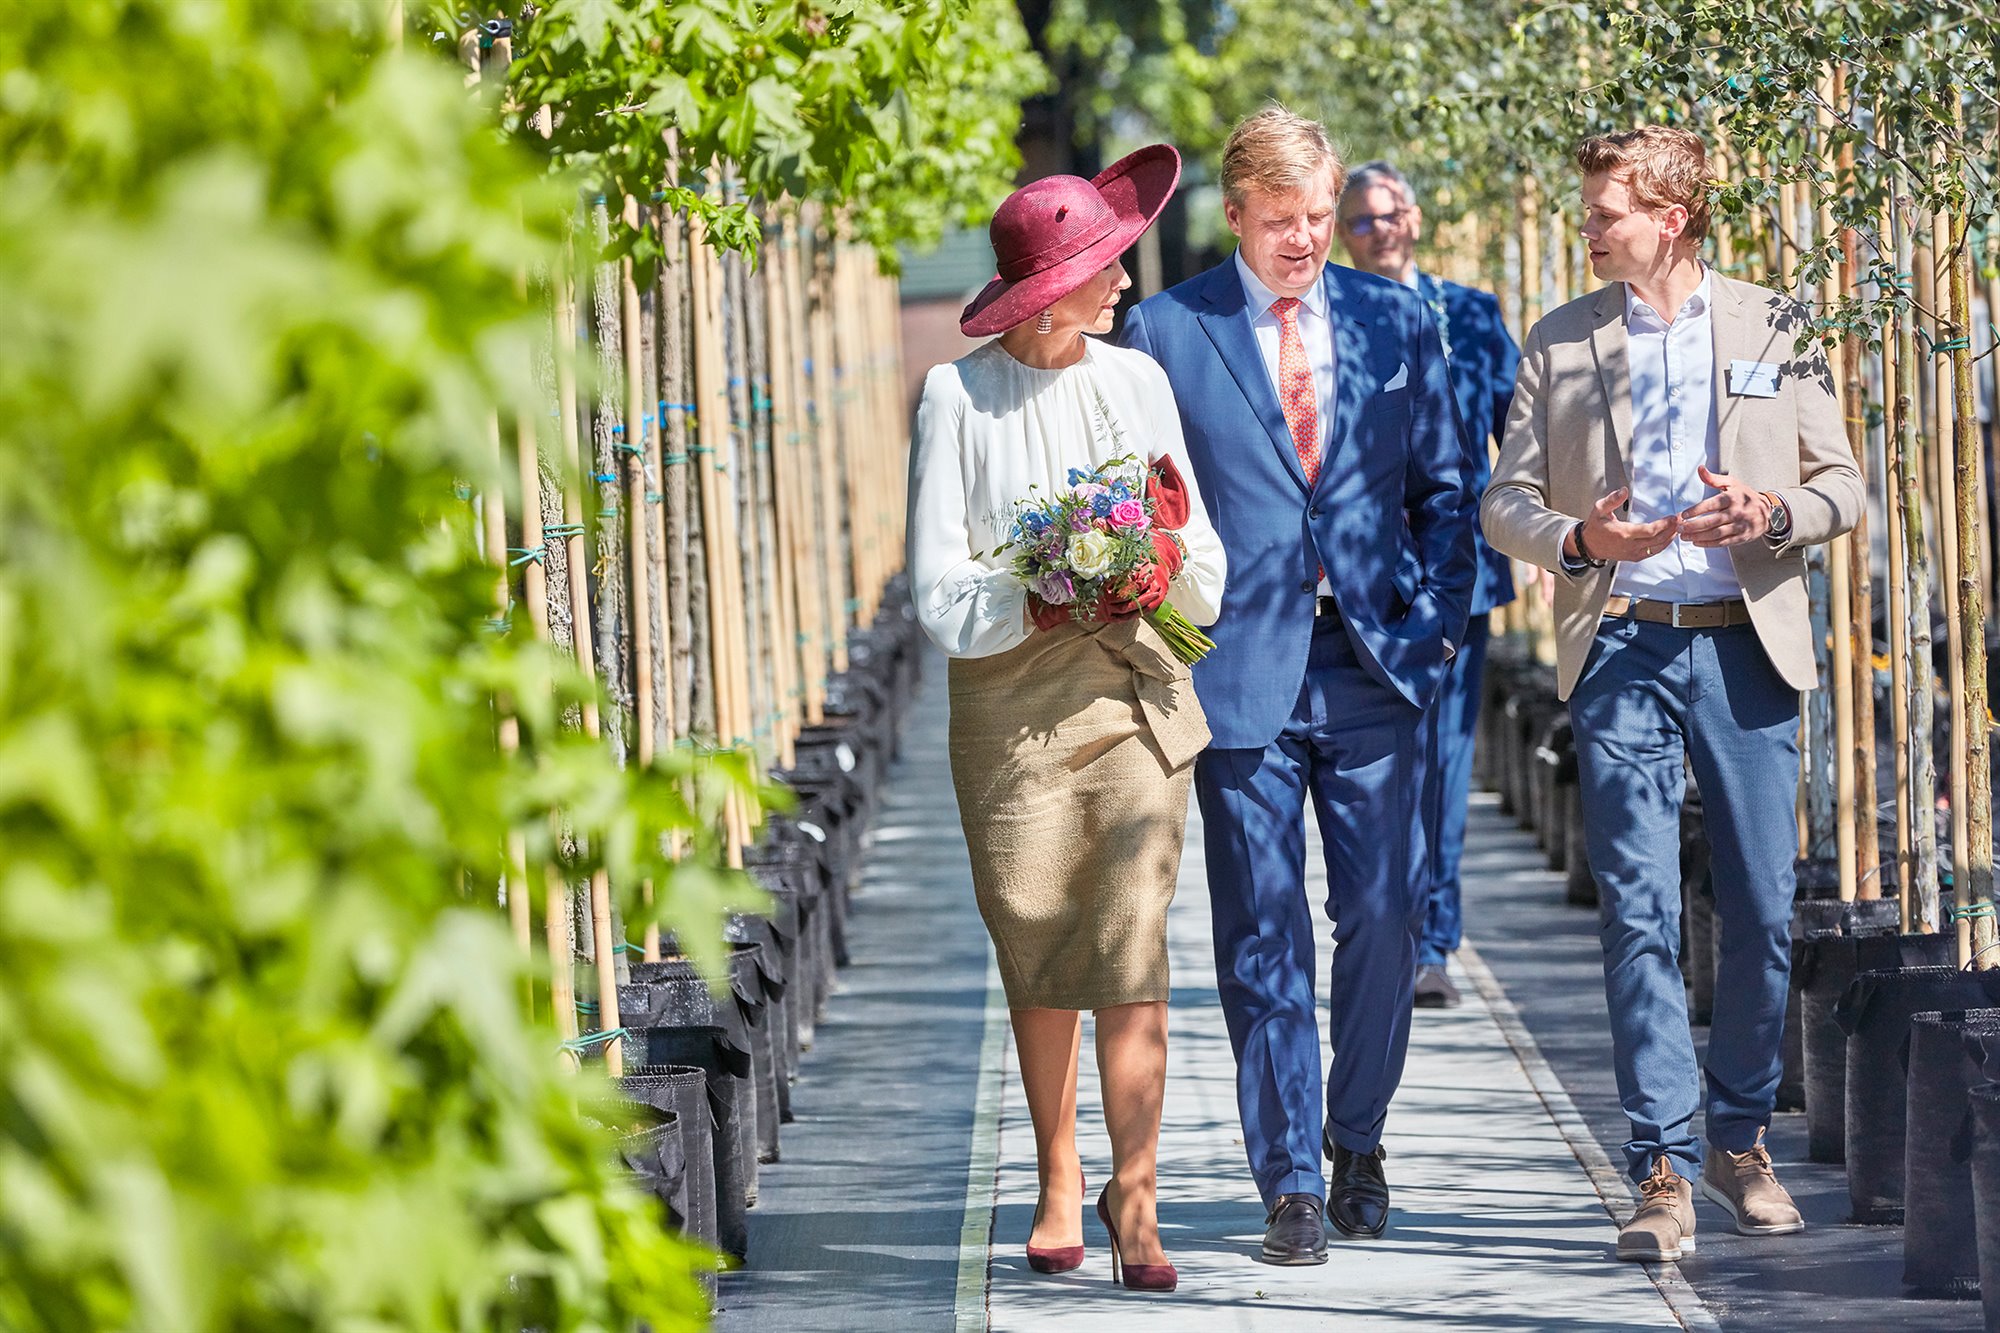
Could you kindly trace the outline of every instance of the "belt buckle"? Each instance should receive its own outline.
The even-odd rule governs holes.
[[[1675,628],[1689,627],[1683,624],[1681,617],[1683,609],[1690,604],[1678,603],[1671,604],[1670,625]]]

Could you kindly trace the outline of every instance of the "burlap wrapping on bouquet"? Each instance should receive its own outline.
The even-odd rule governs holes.
[[[950,757],[978,904],[993,939],[1010,1008],[1094,1009],[1169,998],[1165,919],[1180,864],[1193,759],[1210,737],[1187,671],[1148,622],[1135,618],[1104,624],[1058,626],[1001,655],[950,662]]]

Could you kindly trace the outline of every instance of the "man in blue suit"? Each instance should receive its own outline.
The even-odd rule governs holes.
[[[1193,672],[1214,741],[1195,766],[1211,895],[1219,992],[1237,1064],[1239,1107],[1251,1169],[1268,1211],[1263,1255],[1276,1264],[1325,1262],[1324,1215],[1349,1236],[1380,1235],[1390,1205],[1380,1139],[1405,1059],[1416,956],[1430,882],[1424,850],[1422,785],[1428,709],[1465,632],[1474,580],[1471,495],[1443,351],[1431,312],[1407,287],[1327,264],[1342,168],[1322,126],[1273,106],[1237,126],[1225,148],[1221,176],[1227,220],[1241,242],[1233,259],[1136,307],[1125,340],[1162,363],[1174,388],[1192,465],[1230,562],[1231,582],[1211,653]],[[1305,887],[1304,811],[1309,801],[1321,833],[1336,946],[1330,972],[1334,1060],[1324,1099],[1315,993],[1314,921]]]
[[[1495,296],[1420,272],[1413,256],[1424,218],[1409,181],[1390,163],[1375,160],[1350,172],[1339,203],[1338,234],[1355,267],[1415,289],[1437,322],[1466,439],[1467,459],[1475,505],[1490,476],[1490,442],[1503,437],[1520,355]],[[1476,726],[1491,611],[1515,597],[1510,561],[1487,544],[1475,523],[1476,575],[1469,624],[1432,711],[1432,762],[1427,777],[1431,822],[1430,857],[1432,880],[1414,992],[1416,1007],[1455,1007],[1461,1000],[1447,973],[1447,961],[1463,938],[1460,876]]]

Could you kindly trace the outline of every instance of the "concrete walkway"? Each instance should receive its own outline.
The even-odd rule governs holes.
[[[1011,1068],[1000,1120],[1000,1158],[987,1309],[994,1333],[1117,1327],[1121,1318],[1146,1318],[1148,1328],[1170,1330],[1511,1330],[1675,1329],[1681,1327],[1646,1269],[1610,1260],[1614,1228],[1598,1193],[1477,984],[1461,972],[1464,1008],[1417,1014],[1410,1057],[1385,1140],[1394,1205],[1389,1233],[1375,1242],[1332,1238],[1328,1265],[1310,1268],[1275,1268],[1257,1260],[1265,1216],[1246,1167],[1234,1095],[1234,1065],[1214,987],[1208,904],[1196,814],[1169,926],[1175,980],[1160,1179],[1163,1244],[1180,1271],[1180,1289],[1170,1297],[1140,1295],[1112,1286],[1106,1237],[1093,1215],[1084,1228],[1089,1256],[1082,1270],[1059,1278],[1033,1274],[1022,1254],[1037,1197],[1032,1134]],[[1078,1134],[1092,1194],[1110,1169],[1087,1033]],[[1331,956],[1331,927],[1323,922],[1319,957]]]
[[[1410,1061],[1386,1136],[1395,1206],[1388,1237],[1369,1243],[1334,1238],[1327,1266],[1279,1270],[1256,1260],[1264,1218],[1244,1161],[1234,1103],[1233,1066],[1214,991],[1198,825],[1194,819],[1169,932],[1175,981],[1161,1179],[1163,1236],[1182,1285],[1167,1298],[1114,1289],[1103,1228],[1088,1216],[1084,1269],[1058,1278],[1030,1273],[1022,1254],[1035,1200],[1032,1145],[988,944],[974,906],[945,755],[944,663],[933,658],[884,806],[849,931],[854,957],[793,1093],[797,1122],[783,1127],[783,1161],[763,1168],[748,1269],[724,1278],[716,1326],[725,1331],[1053,1330],[1137,1326],[1161,1330],[1283,1329],[1513,1331],[1611,1329],[1978,1328],[1978,1306],[1900,1300],[1900,1230],[1836,1226],[1829,1181],[1798,1175],[1813,1229],[1784,1250],[1724,1234],[1717,1211],[1702,1204],[1702,1257],[1682,1265],[1636,1267],[1613,1260],[1614,1216],[1631,1207],[1628,1188],[1605,1152],[1624,1136],[1610,1081],[1604,1006],[1592,915],[1567,908],[1528,838],[1476,796],[1468,855],[1468,918],[1485,957],[1469,946],[1456,961],[1464,1008],[1417,1014]],[[1092,1198],[1108,1169],[1093,1058],[1085,1049],[1078,1135]],[[1792,1126],[1773,1128],[1782,1172],[1795,1179],[1784,1148]]]

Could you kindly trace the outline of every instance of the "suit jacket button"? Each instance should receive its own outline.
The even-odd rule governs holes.
[[[1321,511],[1315,508],[1309,510],[1308,518],[1312,520],[1318,520],[1321,515]]]
[[[1314,582],[1310,580],[1302,580],[1300,586],[1302,592],[1309,593],[1313,592],[1316,586]]]

